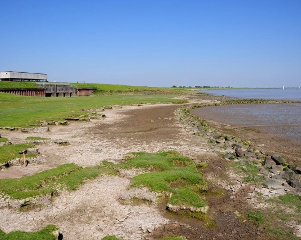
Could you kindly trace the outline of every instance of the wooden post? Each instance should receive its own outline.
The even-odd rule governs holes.
[[[23,153],[23,161],[25,167],[26,165],[26,155],[27,154]]]

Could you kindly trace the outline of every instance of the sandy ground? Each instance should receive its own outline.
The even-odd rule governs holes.
[[[227,190],[219,197],[208,198],[210,215],[216,219],[216,228],[208,228],[201,222],[170,216],[156,204],[132,206],[124,204],[119,200],[123,195],[128,193],[131,179],[136,172],[128,172],[120,176],[108,177],[101,177],[83,184],[78,190],[70,192],[63,192],[44,208],[32,210],[27,212],[19,212],[13,208],[2,206],[0,210],[1,229],[6,232],[17,230],[30,231],[36,231],[51,223],[58,226],[66,239],[100,239],[107,235],[114,235],[127,239],[152,239],[176,234],[185,236],[189,239],[265,239],[261,235],[261,231],[255,226],[244,223],[233,214],[233,209],[240,211],[246,207],[246,194],[250,191],[248,187],[236,190],[234,198]],[[14,166],[0,172],[0,178],[19,177],[32,174],[67,163],[75,163],[82,166],[93,166],[104,160],[115,162],[120,162],[127,153],[140,151],[153,152],[175,150],[197,162],[208,161],[209,167],[204,176],[213,181],[224,175],[225,160],[220,159],[210,148],[206,140],[192,134],[177,122],[174,117],[174,112],[180,105],[160,105],[132,106],[105,110],[106,118],[84,122],[73,122],[66,126],[51,126],[49,132],[39,133],[28,133],[1,131],[1,135],[7,138],[13,143],[25,142],[26,137],[34,136],[51,138],[51,141],[37,145],[40,152],[40,162],[29,164],[28,167]],[[53,142],[57,140],[67,140],[71,145],[61,146]],[[144,194],[153,197],[151,193],[144,189]],[[216,188],[213,184],[210,188]]]

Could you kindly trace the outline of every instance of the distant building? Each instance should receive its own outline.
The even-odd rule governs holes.
[[[96,88],[77,88],[73,86],[69,83],[55,82],[48,82],[47,74],[39,73],[17,72],[9,71],[4,72],[0,72],[0,81],[7,82],[19,82],[23,81],[30,82],[34,82],[38,88],[26,87],[24,84],[20,87],[1,88],[1,83],[0,86],[0,92],[10,93],[12,94],[26,96],[35,96],[56,97],[60,97],[83,96],[87,96],[92,95]]]
[[[76,88],[71,86],[69,83],[36,83],[36,85],[45,90],[45,97],[69,97],[77,95],[77,90]]]
[[[0,81],[31,81],[38,82],[40,81],[47,82],[47,74],[39,73],[18,72],[11,71],[7,71],[5,72],[0,72]]]

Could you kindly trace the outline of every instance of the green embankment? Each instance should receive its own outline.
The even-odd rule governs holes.
[[[116,95],[96,96],[63,98],[63,97],[54,98],[36,97],[29,97],[19,96],[3,93],[0,92],[0,127],[24,127],[38,123],[43,120],[51,121],[62,120],[69,117],[74,117],[86,114],[88,113],[82,109],[97,109],[111,105],[129,105],[134,104],[157,103],[180,103],[184,100],[175,99],[173,98],[179,95]]]
[[[87,89],[91,89],[92,88],[96,89],[96,93],[120,93],[137,92],[135,93],[142,92],[148,92],[167,91],[175,91],[175,89],[169,88],[165,88],[141,86],[120,85],[108,84],[87,83],[86,83],[72,83],[71,86],[73,86],[77,88]]]
[[[4,81],[0,81],[0,89],[34,89],[34,88],[36,89],[41,88],[34,83],[36,82],[18,82]]]

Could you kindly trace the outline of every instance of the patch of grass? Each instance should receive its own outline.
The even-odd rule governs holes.
[[[6,233],[0,230],[0,239],[3,240],[15,240],[19,239],[26,240],[36,240],[40,239],[47,240],[55,240],[57,239],[53,233],[55,231],[59,229],[56,226],[52,225],[48,225],[43,229],[39,231],[35,232],[31,232],[15,231],[11,232],[6,234]]]
[[[107,236],[101,239],[102,240],[124,240],[121,238],[119,238],[115,236],[111,235],[109,236]]]
[[[202,173],[197,170],[198,164],[192,160],[183,156],[176,152],[170,151],[171,152],[147,153],[134,153],[134,157],[129,158],[126,162],[117,165],[118,167],[125,168],[143,168],[152,172],[145,173],[134,177],[131,185],[132,187],[145,186],[153,191],[160,192],[169,192],[171,195],[169,202],[174,205],[198,207],[204,207],[207,203],[200,195],[203,190],[207,189],[207,183],[204,179]]]
[[[6,142],[9,140],[7,139],[8,138],[0,137],[0,143],[3,142],[1,143]]]
[[[51,138],[47,138],[39,137],[30,136],[25,139],[27,140],[32,140],[30,141],[39,140],[48,140]]]
[[[283,195],[278,197],[281,202],[281,203],[290,208],[293,209],[299,213],[301,213],[301,198],[300,196],[288,193],[288,194]]]
[[[261,212],[255,211],[257,212],[249,212],[247,215],[249,220],[250,220],[256,223],[263,223],[264,221],[264,214]]]
[[[135,93],[142,92],[149,92],[168,91],[176,91],[173,89],[160,87],[162,88],[156,87],[139,86],[121,85],[107,84],[87,83],[72,83],[71,85],[77,88],[87,89],[91,88],[95,88],[96,89],[96,93],[126,93],[131,92]]]
[[[118,167],[125,168],[144,168],[150,170],[155,170],[159,171],[171,169],[172,167],[177,166],[181,167],[188,166],[195,166],[196,164],[195,162],[190,159],[186,157],[184,157],[178,153],[174,151],[171,151],[167,152],[161,152],[153,154],[143,152],[139,152],[131,154],[134,157],[129,157],[126,161],[125,163],[118,164]]]
[[[286,230],[287,229],[283,227],[279,227],[277,228],[267,228],[268,232],[268,236],[269,235],[273,237],[272,239],[275,239],[276,236],[276,239],[287,240],[297,240],[301,238],[297,237],[292,233]]]
[[[0,191],[16,199],[24,199],[30,197],[34,197],[40,195],[44,195],[49,194],[59,188],[61,189],[74,190],[78,188],[85,180],[92,179],[96,177],[101,174],[115,174],[116,172],[111,168],[101,165],[90,167],[83,168],[74,164],[65,164],[53,169],[47,170],[37,174],[30,176],[26,176],[21,178],[13,179],[0,179]]]
[[[249,162],[235,162],[231,163],[231,168],[232,166],[234,170],[239,173],[242,173],[246,176],[243,178],[244,182],[246,182],[263,183],[264,179],[264,177],[259,175],[260,169],[256,164]]]
[[[170,204],[178,206],[193,206],[199,208],[206,206],[207,203],[206,202],[203,198],[202,200],[199,195],[193,191],[189,189],[185,188],[179,188],[181,189],[176,189],[174,195],[173,193],[169,201]]]
[[[81,109],[98,109],[106,106],[119,105],[146,104],[144,103],[178,103],[183,101],[180,99],[175,99],[173,98],[179,95],[154,94],[156,95],[111,95],[102,96],[104,95],[83,97],[73,97],[65,98],[61,97],[57,98],[35,97],[31,97],[19,96],[11,94],[1,93],[0,91],[0,127],[4,127],[8,126],[13,127],[24,127],[40,123],[42,121],[62,121],[67,118],[75,118],[88,113]]]
[[[41,88],[38,86],[33,82],[18,82],[4,81],[0,81],[0,89],[31,89],[35,88],[36,89]]]
[[[12,145],[8,145],[0,146],[0,163],[4,163],[22,156],[18,153],[28,148],[32,148],[34,146],[31,144],[16,144]],[[33,157],[37,155],[31,154],[26,155],[29,157]]]

